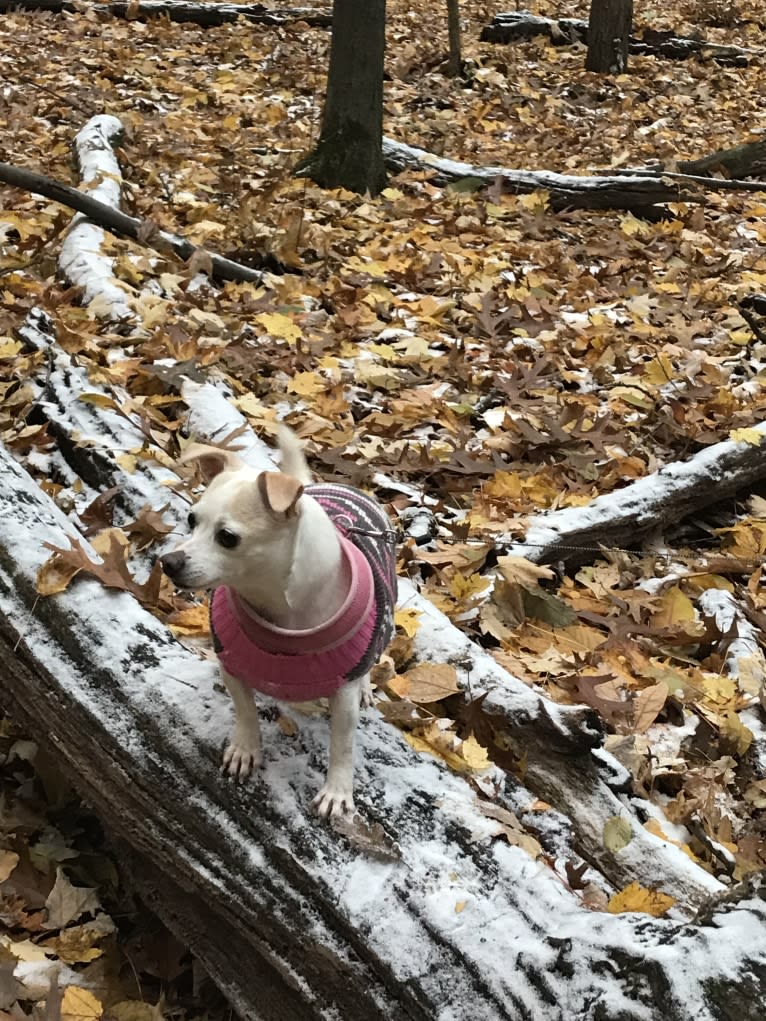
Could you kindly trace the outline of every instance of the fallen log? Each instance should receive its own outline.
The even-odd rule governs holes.
[[[669,173],[652,168],[631,170],[596,176],[565,175],[546,170],[536,171],[510,169],[499,167],[480,167],[434,155],[416,147],[384,138],[383,143],[384,158],[390,172],[395,173],[411,170],[431,172],[434,182],[441,185],[465,181],[472,191],[499,182],[503,190],[515,194],[525,194],[537,191],[548,192],[551,209],[628,209],[640,214],[656,215],[667,202],[704,203],[704,191],[761,191],[766,190],[766,183],[757,181],[723,180],[687,174]]]
[[[682,519],[687,514],[733,496],[766,476],[766,444],[728,440],[703,449],[685,462],[674,462],[614,492],[597,497],[584,507],[568,508],[535,517],[528,524],[523,540],[515,542],[508,537],[500,544],[511,546],[513,553],[539,563],[559,561],[572,565],[592,562],[601,547],[635,549],[644,537]],[[766,436],[766,422],[753,427]]]
[[[140,242],[164,255],[172,255],[184,261],[201,254],[210,262],[212,276],[221,280],[262,282],[263,273],[211,252],[175,234],[161,230],[148,221],[132,217],[87,194],[44,175],[8,163],[0,163],[0,182],[41,195],[83,214],[90,221],[119,236],[127,237]]]
[[[662,57],[675,60],[684,60],[692,57],[711,58],[721,65],[742,67],[763,58],[763,51],[707,42],[701,39],[676,35],[671,32],[645,28],[640,35],[630,35],[628,42],[628,50],[630,54]],[[541,36],[547,36],[554,45],[569,45],[573,43],[588,44],[588,20],[573,18],[554,19],[535,15],[527,11],[516,11],[496,15],[491,23],[481,31],[480,41],[506,44]]]
[[[258,3],[195,3],[184,0],[142,0],[135,2],[128,0],[116,0],[109,3],[90,3],[86,7],[100,15],[146,21],[151,18],[163,16],[174,22],[197,24],[201,27],[212,27],[233,22],[240,18],[255,24],[270,25],[281,25],[293,22],[303,22],[311,26],[328,27],[332,24],[331,12],[308,8],[270,8]],[[42,11],[53,13],[71,13],[81,11],[83,6],[71,0],[0,0],[0,14],[15,10]]]
[[[326,755],[326,723],[302,718],[297,736],[288,740],[279,732],[277,706],[264,704],[266,767],[251,785],[234,786],[219,775],[217,763],[232,712],[210,661],[187,649],[130,597],[80,580],[59,596],[40,600],[33,580],[47,553],[40,544],[78,538],[73,525],[8,454],[0,449],[0,654],[6,666],[3,689],[21,720],[48,736],[58,760],[121,843],[126,864],[142,895],[201,961],[245,1019],[444,1018],[500,1021],[527,1017],[604,1019],[598,1003],[622,1003],[620,1018],[662,1015],[672,1021],[712,1017],[732,1003],[758,1002],[766,991],[766,895],[759,881],[737,887],[730,899],[716,901],[721,885],[675,848],[644,831],[633,800],[613,794],[582,741],[561,752],[550,739],[575,711],[546,704],[552,723],[529,711],[540,698],[512,680],[504,703],[501,670],[492,686],[488,667],[467,643],[456,647],[453,627],[433,606],[419,633],[422,650],[471,658],[470,685],[503,713],[514,707],[529,751],[527,789],[497,768],[487,776],[501,803],[518,809],[549,793],[559,811],[538,814],[536,835],[551,859],[580,861],[578,847],[590,855],[592,880],[608,892],[638,876],[680,898],[670,918],[591,912],[552,866],[496,839],[472,787],[433,759],[415,755],[392,727],[368,714],[361,725],[357,796],[362,821],[338,834],[306,814]],[[104,464],[123,491],[126,513],[155,486],[175,517],[184,505],[162,482],[170,472],[142,459],[130,476],[115,462],[134,428],[128,416],[104,431],[94,458],[99,414],[114,414],[100,402],[87,404],[90,425],[84,436],[75,393],[66,391],[77,365],[56,348],[49,320],[39,313],[23,334],[51,346],[35,407],[55,415],[60,443],[53,456],[97,483]],[[220,414],[221,391],[207,386],[187,395],[197,433],[210,415],[218,441],[230,434],[232,422]],[[616,854],[602,847],[604,813],[630,819],[635,841]],[[268,451],[250,431],[238,435],[246,458],[265,467]],[[704,920],[683,920],[702,901]],[[738,1017],[757,1017],[743,1005]]]

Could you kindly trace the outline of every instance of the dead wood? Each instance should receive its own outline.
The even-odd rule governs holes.
[[[639,36],[631,35],[628,42],[628,52],[635,55],[656,56],[676,60],[684,60],[692,57],[709,58],[724,66],[746,66],[750,63],[762,59],[763,52],[738,47],[706,42],[705,40],[676,35],[672,32],[645,28]],[[480,38],[482,42],[509,43],[546,35],[554,45],[569,45],[573,43],[588,44],[588,20],[569,18],[554,19],[534,15],[527,11],[519,11],[497,14],[489,25],[483,29]]]
[[[195,3],[184,0],[143,0],[139,3],[122,0],[114,2],[89,4],[87,8],[101,15],[146,21],[151,18],[163,16],[174,22],[193,23],[202,27],[212,27],[236,21],[239,17],[254,24],[271,25],[280,25],[292,22],[304,22],[312,26],[327,27],[332,25],[331,12],[308,8],[267,7],[257,3]],[[82,11],[82,7],[71,0],[0,0],[0,14],[13,10],[43,11],[53,13]]]
[[[585,507],[564,509],[532,519],[522,542],[513,544],[513,553],[537,562],[559,561],[574,565],[594,561],[601,547],[636,549],[643,538],[677,522],[687,515],[740,493],[766,476],[766,443],[755,444],[728,440],[705,448],[685,462],[672,462],[658,471],[619,490],[596,498]],[[766,436],[766,425],[758,425],[757,430]]]
[[[498,167],[480,167],[448,159],[390,139],[383,139],[384,157],[391,173],[407,170],[431,171],[435,183],[445,185],[456,182],[465,182],[471,191],[496,183],[505,192],[517,194],[545,191],[549,193],[551,206],[554,210],[575,209],[628,209],[640,214],[656,214],[664,203],[681,201],[704,203],[704,190],[726,191],[731,190],[766,191],[766,182],[723,180],[688,174],[672,173],[653,168],[617,171],[610,175],[578,176],[561,174],[550,171],[517,170]]]
[[[542,859],[533,864],[525,851],[484,835],[473,787],[430,758],[415,755],[395,729],[368,714],[361,724],[357,792],[361,818],[374,834],[371,851],[307,816],[308,804],[322,774],[326,751],[326,722],[302,719],[295,738],[279,733],[276,707],[263,709],[267,766],[251,784],[233,785],[218,774],[220,746],[231,717],[227,697],[215,687],[215,666],[182,647],[162,625],[125,593],[104,590],[93,581],[77,581],[58,597],[38,599],[33,582],[48,540],[62,546],[76,534],[70,520],[4,450],[0,449],[0,644],[4,695],[35,734],[46,733],[58,761],[122,845],[124,861],[146,900],[199,958],[242,1017],[252,1021],[404,1018],[425,1021],[448,1014],[457,1021],[606,1019],[598,1003],[633,1003],[619,1018],[721,1016],[735,1002],[739,1018],[756,1020],[766,988],[766,904],[762,882],[755,878],[721,902],[707,900],[724,889],[678,850],[645,832],[634,801],[614,794],[589,751],[566,755],[549,746],[542,717],[524,716],[538,696],[512,690],[530,758],[524,784],[495,771],[501,804],[528,804],[533,795],[550,799],[559,812],[536,814],[537,834],[550,858],[577,858],[580,846],[597,869],[594,878],[610,890],[640,874],[679,896],[682,910],[705,905],[697,922],[591,912]],[[29,347],[49,346],[47,364],[33,388],[36,421],[46,415],[58,432],[53,465],[122,484],[122,508],[127,514],[154,489],[161,489],[170,517],[181,518],[185,505],[160,480],[170,472],[143,458],[133,474],[122,473],[115,460],[138,425],[116,411],[76,399],[82,389],[98,390],[72,357],[56,348],[52,322],[36,312],[20,333]],[[635,840],[616,855],[603,849],[604,812],[630,820]],[[203,386],[199,404],[212,410],[216,429],[228,429]],[[610,770],[612,788],[626,784],[619,768]],[[480,661],[470,674],[482,692]],[[258,456],[252,437],[241,436],[245,446]],[[748,941],[733,937],[746,921]]]
[[[0,163],[0,182],[43,196],[84,214],[92,222],[116,235],[130,238],[166,256],[171,255],[186,262],[197,254],[205,256],[200,261],[200,268],[204,268],[204,262],[209,256],[211,276],[220,280],[261,282],[262,278],[261,272],[211,252],[192,243],[180,236],[161,230],[152,222],[132,217],[101,202],[87,194],[44,175],[6,163]]]

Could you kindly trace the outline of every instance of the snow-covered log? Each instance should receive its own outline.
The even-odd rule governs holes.
[[[121,843],[126,864],[147,901],[195,952],[243,1018],[348,1018],[489,1021],[512,1019],[626,1018],[709,1019],[750,995],[756,1003],[766,992],[766,899],[758,880],[738,889],[734,897],[707,906],[700,922],[683,918],[690,907],[722,886],[687,859],[675,866],[681,903],[664,919],[589,911],[550,864],[589,840],[582,823],[555,812],[552,828],[538,812],[538,835],[549,856],[548,862],[497,839],[473,787],[437,762],[414,754],[395,729],[368,714],[361,724],[357,796],[362,823],[340,834],[309,816],[310,799],[321,778],[326,751],[326,721],[304,718],[291,739],[279,731],[277,706],[264,708],[266,768],[251,784],[233,785],[218,773],[220,747],[231,719],[228,698],[216,687],[213,663],[182,647],[159,622],[130,598],[85,579],[53,599],[37,598],[34,579],[47,554],[41,543],[79,538],[73,525],[8,453],[0,449],[0,653],[8,664],[3,687],[20,718],[47,735],[58,760]],[[664,843],[653,838],[637,848],[661,888],[670,877]],[[572,807],[582,791],[583,758],[569,756],[571,776],[559,777]],[[513,805],[533,797],[497,770],[489,776]],[[610,856],[626,878],[631,874],[629,847]],[[590,876],[609,892],[614,886],[593,870]],[[616,800],[614,810],[631,818],[631,807]],[[560,769],[560,756],[550,751],[551,769]],[[643,830],[633,816],[636,839]]]
[[[727,440],[706,448],[684,462],[673,462],[619,490],[597,497],[584,507],[567,508],[532,518],[522,542],[508,541],[513,553],[537,562],[561,561],[572,564],[592,562],[601,546],[635,549],[644,537],[678,521],[690,513],[730,497],[766,477],[766,443]],[[754,426],[754,434],[766,435],[766,422]]]
[[[551,209],[626,209],[655,216],[664,203],[680,201],[703,203],[705,190],[724,191],[762,191],[766,186],[761,181],[725,180],[705,176],[706,170],[699,174],[668,172],[653,168],[639,168],[592,176],[567,175],[547,170],[520,170],[493,166],[483,167],[449,159],[391,139],[383,138],[384,157],[390,172],[399,173],[408,170],[432,171],[434,182],[443,185],[465,181],[473,191],[499,181],[507,193],[523,194],[539,191],[548,192]]]
[[[235,21],[240,17],[254,24],[271,25],[280,25],[292,22],[303,22],[312,26],[327,27],[332,24],[331,12],[312,8],[269,7],[258,3],[196,3],[185,0],[141,0],[137,3],[126,0],[114,0],[114,2],[89,4],[90,9],[101,15],[145,21],[150,18],[163,16],[174,22],[191,23],[204,27],[212,27]],[[78,5],[72,0],[0,0],[0,14],[16,9],[57,13],[78,11]]]
[[[693,56],[713,59],[723,66],[747,66],[750,62],[762,59],[764,51],[757,51],[735,46],[707,42],[703,39],[675,35],[669,31],[661,31],[645,28],[639,36],[630,36],[628,44],[629,54],[656,56],[677,60],[683,60]],[[577,42],[588,45],[588,20],[573,18],[554,19],[535,15],[526,10],[496,14],[492,22],[481,31],[480,40],[486,42],[509,43],[546,35],[554,45],[566,45]]]

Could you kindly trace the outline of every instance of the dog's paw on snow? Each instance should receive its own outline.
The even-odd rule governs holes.
[[[239,734],[235,731],[224,752],[222,766],[222,771],[235,779],[245,779],[256,769],[262,765],[262,753],[260,740],[253,740],[251,736]]]
[[[312,802],[313,811],[321,818],[325,819],[353,812],[354,805],[351,785],[333,785],[328,782],[321,789]]]

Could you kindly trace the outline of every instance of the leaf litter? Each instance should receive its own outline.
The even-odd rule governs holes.
[[[240,260],[280,268],[258,284],[210,284],[204,257],[187,267],[108,234],[97,246],[110,262],[111,283],[90,299],[55,278],[56,247],[69,215],[41,198],[1,188],[0,437],[90,539],[99,561],[79,543],[54,551],[37,581],[41,596],[63,591],[80,572],[132,594],[187,639],[207,636],[206,607],[174,592],[148,558],[177,526],[165,518],[165,501],[121,511],[119,484],[99,493],[61,467],[50,430],[29,414],[47,371],[46,353],[19,340],[19,327],[35,305],[53,316],[58,342],[92,388],[79,397],[138,427],[142,443],[81,435],[78,443],[109,445],[126,478],[150,464],[171,465],[185,439],[184,380],[212,381],[267,442],[283,417],[298,429],[320,474],[374,487],[399,521],[427,507],[434,526],[405,535],[399,567],[436,606],[516,676],[563,704],[586,703],[603,717],[607,749],[629,770],[635,789],[658,813],[646,825],[716,877],[737,880],[766,865],[762,810],[766,743],[763,648],[766,505],[760,494],[668,529],[655,551],[594,551],[589,565],[567,571],[539,567],[512,552],[495,555],[498,538],[524,536],[525,522],[546,510],[579,507],[725,438],[757,446],[766,405],[766,346],[740,315],[738,301],[766,284],[761,223],[766,209],[758,193],[713,193],[704,207],[676,204],[654,223],[620,211],[551,213],[544,194],[516,197],[497,188],[436,187],[427,172],[400,174],[376,201],[292,179],[289,169],[315,136],[328,44],[326,32],[222,25],[213,32],[161,21],[105,22],[86,8],[69,18],[5,14],[2,28],[13,40],[13,81],[1,112],[8,155],[64,181],[71,180],[71,142],[91,113],[118,116],[126,130],[118,152],[124,200],[153,229],[175,230]],[[506,48],[476,43],[486,13],[480,4],[464,3],[465,47],[474,75],[458,87],[438,67],[445,29],[441,11],[418,11],[432,29],[412,39],[409,5],[389,4],[387,112],[391,132],[432,152],[468,161],[584,173],[694,156],[744,141],[742,123],[758,121],[762,71],[632,57],[630,75],[604,80],[583,72],[583,51],[538,40]],[[496,761],[510,768],[501,735],[482,721],[481,703],[460,709],[454,663],[413,661],[413,642],[424,622],[406,606],[397,610],[398,635],[378,684],[380,709],[414,747],[477,779]],[[51,860],[39,873],[23,843],[6,848],[0,867],[3,915],[24,946],[54,927],[58,958],[84,975],[108,935],[77,921],[98,891],[70,884],[67,859]],[[632,886],[593,907],[661,914],[670,907],[666,895]],[[652,26],[692,34],[695,5],[680,3],[640,14]],[[743,1],[740,22],[704,31],[714,40],[752,45],[756,30]],[[497,835],[539,854],[523,823],[487,811]],[[60,1012],[98,1017],[99,1006],[66,986]],[[1,963],[3,998],[30,999],[14,977],[12,947]],[[349,842],[387,849],[385,834],[351,828]],[[617,816],[603,842],[617,853],[628,837]],[[537,13],[572,15],[572,6],[553,2]],[[69,70],[66,103],[58,93],[62,59]]]

